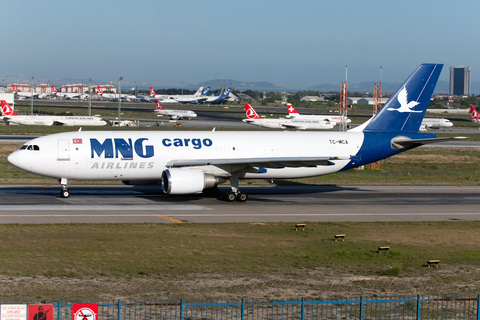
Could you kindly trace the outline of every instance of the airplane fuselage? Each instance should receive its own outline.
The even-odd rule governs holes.
[[[166,109],[158,110],[153,111],[159,115],[171,117],[173,119],[187,119],[197,117],[197,114],[190,110],[170,110]]]
[[[335,156],[343,160],[332,160],[330,165],[305,167],[291,167],[269,168],[262,170],[258,168],[247,168],[241,172],[240,178],[298,178],[329,174],[388,157],[399,152],[391,147],[389,139],[375,140],[374,135],[367,140],[363,132],[216,132],[209,131],[173,132],[168,131],[150,132],[137,131],[127,132],[82,131],[76,132],[61,133],[33,139],[25,144],[38,146],[37,150],[18,150],[11,154],[8,159],[11,163],[24,170],[41,175],[59,179],[64,178],[78,180],[160,180],[163,171],[167,169],[171,161],[178,159],[186,160],[193,159],[236,159],[249,158],[308,157]],[[221,177],[229,177],[233,167],[229,165],[215,166],[201,166],[201,171]],[[380,141],[385,144],[383,151],[372,154],[368,148],[378,149]]]
[[[322,120],[293,119],[273,119],[264,118],[260,119],[247,119],[241,120],[250,124],[268,128],[276,128],[285,129],[287,128],[304,130],[307,129],[333,129],[334,125]]]
[[[453,127],[453,123],[450,120],[442,118],[443,119],[433,118],[424,118],[422,121],[422,125],[424,125],[428,128],[438,129],[441,128],[448,128]]]
[[[334,125],[341,123],[343,120],[342,116],[321,115],[315,115],[291,114],[288,116],[290,119],[303,120],[312,120],[327,121]],[[344,123],[350,123],[352,119],[346,118]]]
[[[77,126],[102,126],[106,125],[106,122],[100,118],[96,117],[82,116],[25,116],[18,115],[16,116],[6,116],[2,119],[10,123],[25,125],[42,125],[49,126],[54,125]]]

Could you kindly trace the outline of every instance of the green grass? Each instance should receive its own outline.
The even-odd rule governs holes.
[[[330,290],[347,290],[349,295],[372,293],[371,287],[384,292],[394,291],[433,294],[478,293],[477,287],[468,285],[480,280],[480,247],[479,222],[330,223],[307,223],[305,231],[295,231],[293,223],[268,223],[256,224],[242,223],[220,224],[65,224],[31,225],[0,225],[0,274],[7,279],[16,279],[20,282],[30,279],[29,289],[21,293],[27,299],[70,298],[96,299],[105,294],[111,296],[131,297],[139,294],[172,297],[211,297],[219,294],[234,297],[254,296],[265,293],[266,289],[306,293],[311,290],[334,293]],[[440,268],[434,270],[424,267],[430,259],[440,259]],[[104,283],[96,292],[86,288],[93,280]],[[346,233],[345,242],[334,242],[334,234]],[[389,253],[378,253],[378,246],[391,246]],[[423,287],[415,289],[411,286],[412,278]],[[5,294],[18,293],[22,286],[18,286]],[[65,285],[71,282],[77,283],[73,287]],[[7,284],[1,283],[0,290]]]
[[[435,223],[307,223],[306,231],[295,231],[294,224],[282,223],[250,224],[110,224],[0,225],[0,237],[3,247],[0,257],[0,274],[12,276],[31,276],[35,275],[72,277],[108,275],[115,276],[131,276],[137,274],[175,274],[180,275],[198,272],[217,273],[257,273],[280,274],[319,267],[336,268],[342,272],[360,273],[364,275],[377,275],[383,272],[385,265],[399,264],[407,275],[428,272],[422,266],[430,259],[440,259],[443,263],[468,264],[475,268],[480,266],[480,242],[474,239],[480,238],[476,233],[480,223],[456,223],[440,222]],[[333,234],[346,233],[346,242],[334,242]],[[390,252],[379,254],[377,248],[384,245],[392,246]],[[465,237],[472,239],[466,244]]]

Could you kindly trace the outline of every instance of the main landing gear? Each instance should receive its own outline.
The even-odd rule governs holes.
[[[234,202],[235,200],[239,202],[246,202],[248,199],[248,195],[238,189],[239,185],[239,179],[237,175],[231,175],[230,180],[231,188],[232,190],[225,193],[224,196],[224,200],[227,202]]]
[[[66,178],[61,178],[63,179],[59,179],[59,183],[61,184],[62,191],[61,189],[60,196],[63,198],[68,198],[70,195],[70,191],[68,189],[68,182]]]

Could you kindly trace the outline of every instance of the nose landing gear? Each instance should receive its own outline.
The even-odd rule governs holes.
[[[68,180],[65,178],[61,178],[63,179],[59,179],[59,183],[61,184],[62,191],[61,189],[60,196],[63,198],[68,198],[70,195],[70,191],[68,189]]]

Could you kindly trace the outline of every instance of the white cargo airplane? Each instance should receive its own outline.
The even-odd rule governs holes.
[[[8,156],[8,161],[20,169],[37,174],[58,179],[62,187],[61,196],[66,197],[71,195],[67,186],[68,180],[121,180],[134,184],[162,180],[162,190],[168,194],[191,194],[217,190],[218,184],[230,179],[231,189],[224,197],[228,201],[247,201],[248,195],[239,190],[239,179],[262,179],[301,178],[328,174],[350,169],[387,158],[420,145],[459,138],[438,138],[433,134],[418,131],[443,65],[437,64],[422,64],[413,73],[383,108],[364,124],[345,132],[318,132],[196,131],[88,131],[61,133],[40,137],[27,142],[23,147]]]
[[[287,105],[289,114],[286,118],[297,119],[319,120],[327,121],[334,126],[342,122],[343,117],[338,115],[309,115],[299,114],[293,106],[292,104],[288,103]],[[352,119],[346,118],[345,119],[345,123],[350,123]]]
[[[274,128],[287,129],[287,128],[303,130],[310,129],[332,129],[334,125],[325,120],[311,119],[300,119],[264,118],[260,117],[251,105],[246,103],[244,105],[247,118],[242,120],[244,122],[262,127],[270,128]]]
[[[6,122],[10,124],[10,123],[23,125],[41,125],[50,126],[54,125],[75,126],[103,126],[107,124],[106,122],[99,117],[89,116],[58,116],[36,115],[17,115],[5,100],[0,100],[3,115],[2,119]]]
[[[52,92],[55,96],[63,97],[68,99],[81,98],[79,97],[83,94],[79,93],[72,93],[58,92],[58,91],[53,84],[52,86],[51,84]]]
[[[470,105],[470,110],[472,117],[472,122],[477,123],[475,124],[480,124],[480,116],[479,114],[473,105]]]
[[[173,120],[188,119],[192,118],[197,117],[196,113],[190,110],[174,110],[164,109],[158,99],[155,100],[156,105],[156,109],[153,111],[156,113],[160,116],[167,116],[171,119]]]
[[[450,128],[450,130],[453,126],[453,123],[449,120],[444,118],[424,118],[422,121],[420,128],[420,131],[426,131],[429,129],[441,129]]]

